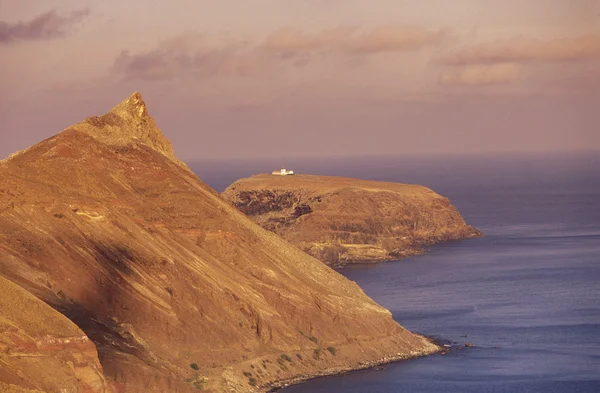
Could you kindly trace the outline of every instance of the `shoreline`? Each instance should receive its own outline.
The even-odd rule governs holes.
[[[437,354],[443,352],[444,348],[439,344],[438,340],[431,337],[422,335],[426,339],[436,347],[430,351],[426,350],[414,355],[408,354],[398,354],[390,356],[386,356],[377,360],[360,362],[357,366],[351,367],[338,367],[316,372],[309,375],[303,375],[291,378],[277,380],[260,387],[258,392],[271,393],[276,392],[286,387],[302,383],[314,379],[346,374],[354,371],[367,370],[384,364],[388,364],[427,356]]]
[[[336,269],[354,265],[371,265],[396,261],[399,261],[427,254],[431,251],[431,247],[439,246],[444,244],[456,242],[460,242],[473,239],[479,239],[486,236],[480,231],[480,233],[469,237],[445,240],[421,245],[424,247],[417,247],[406,250],[406,254],[403,255],[391,256],[387,258],[375,259],[368,259],[344,260],[346,261],[330,264],[324,263],[333,269]]]

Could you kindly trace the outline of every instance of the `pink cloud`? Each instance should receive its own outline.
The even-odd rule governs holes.
[[[150,80],[166,80],[188,73],[201,77],[219,76],[242,77],[261,75],[269,75],[289,69],[303,67],[309,64],[317,53],[329,53],[348,58],[359,56],[365,57],[381,52],[417,50],[422,47],[439,43],[447,34],[442,31],[432,31],[416,28],[380,27],[364,32],[352,27],[340,27],[309,33],[290,28],[281,28],[268,35],[264,40],[251,43],[205,42],[200,35],[182,35],[163,42],[154,49],[144,52],[133,53],[125,50],[115,60],[113,70],[130,78]]]
[[[414,27],[380,26],[367,31],[362,31],[354,27],[340,27],[332,29],[327,29],[314,33],[308,33],[289,28],[283,28],[276,31],[267,37],[262,45],[264,50],[282,53],[301,53],[325,51],[335,52],[343,54],[360,54],[364,55],[385,52],[417,50],[425,46],[438,44],[448,35],[446,30],[431,30]]]
[[[499,64],[481,65],[468,65],[463,67],[442,71],[440,78],[440,83],[444,85],[457,85],[478,86],[509,83],[515,81],[519,76],[519,68],[516,64],[510,63],[497,63]]]
[[[447,36],[447,31],[441,30],[435,31],[412,27],[404,27],[385,26],[378,27],[358,37],[355,48],[356,52],[368,53],[416,50],[429,45],[435,45],[441,43]]]
[[[281,53],[291,53],[310,52],[327,50],[332,51],[338,51],[347,46],[357,28],[349,27],[341,27],[330,29],[326,29],[316,33],[306,33],[296,29],[286,27],[277,30],[268,36],[261,45],[261,48],[267,51]]]
[[[587,35],[579,37],[550,40],[543,40],[519,37],[471,46],[446,54],[440,60],[441,64],[454,65],[481,64],[512,62],[523,63],[569,61],[576,61],[600,58],[600,35]]]
[[[0,22],[0,43],[9,43],[18,41],[50,39],[67,35],[71,30],[75,24],[79,23],[89,15],[89,9],[82,9],[66,14],[60,14],[53,10],[40,15],[28,21],[22,21],[15,23]]]
[[[265,60],[262,55],[234,44],[225,44],[215,47],[196,45],[186,45],[184,40],[171,40],[161,43],[157,48],[144,52],[132,53],[128,51],[121,52],[114,62],[113,71],[132,79],[155,80],[167,80],[190,74],[203,78],[218,76],[237,77],[243,77],[272,71],[275,64]]]

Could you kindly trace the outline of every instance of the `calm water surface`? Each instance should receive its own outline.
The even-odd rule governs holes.
[[[474,343],[474,348],[392,364],[379,371],[363,371],[315,380],[283,389],[284,393],[485,392],[600,392],[600,158],[595,154],[556,155],[530,157],[404,158],[362,158],[321,161],[293,160],[289,167],[304,172],[423,184],[450,198],[471,224],[481,229],[487,235],[481,239],[450,243],[435,247],[426,255],[385,264],[349,266],[338,271],[356,282],[375,300],[392,311],[396,320],[409,329],[459,344]],[[269,171],[281,164],[266,160],[247,163],[198,163],[190,165],[201,178],[220,191],[236,178]]]

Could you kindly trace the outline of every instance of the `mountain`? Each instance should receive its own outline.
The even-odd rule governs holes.
[[[230,185],[222,194],[224,198],[262,227],[279,235],[301,249],[330,265],[359,262],[392,260],[423,253],[425,246],[445,241],[466,239],[483,236],[480,231],[468,225],[448,199],[423,186],[326,176],[303,175],[285,176],[262,174],[239,180]]]
[[[135,93],[104,116],[90,118],[0,162],[0,275],[37,297],[74,323],[95,345],[109,391],[121,393],[210,391],[215,392],[241,392],[263,390],[291,381],[434,352],[439,348],[424,337],[408,332],[393,320],[391,313],[366,296],[358,286],[274,234],[261,228],[218,196],[174,156],[172,146],[156,126],[141,96]],[[53,337],[85,336],[63,320],[65,327],[54,325],[43,318],[37,323]],[[0,341],[8,352],[16,350],[8,330],[0,331]],[[5,302],[2,313],[16,314],[24,306],[19,302]],[[38,362],[40,372],[51,373],[59,367],[55,362]],[[17,363],[15,373],[22,372],[23,384],[38,386]],[[16,386],[13,379],[0,371],[0,382]],[[28,331],[16,320],[14,329]],[[93,362],[90,345],[86,356]]]

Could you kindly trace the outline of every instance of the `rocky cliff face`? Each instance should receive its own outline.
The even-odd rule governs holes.
[[[424,246],[450,240],[458,240],[482,236],[481,232],[467,224],[458,211],[449,200],[422,186],[361,180],[335,177],[302,175],[288,176],[259,175],[236,181],[223,192],[222,196],[262,227],[279,235],[327,264],[336,265],[353,262],[382,261],[402,258],[424,252]]]
[[[140,95],[135,94],[106,115],[84,121],[0,163],[0,274],[50,305],[79,327],[71,330],[57,327],[52,337],[86,336],[95,344],[109,388],[120,393],[209,391],[240,392],[263,390],[278,383],[436,351],[437,347],[421,336],[410,333],[396,323],[389,312],[369,299],[357,285],[273,234],[264,230],[223,200],[176,159],[167,140],[155,126]],[[0,382],[11,385],[14,372],[29,386],[38,386],[19,362],[11,375],[0,372]],[[18,349],[6,332],[0,331],[0,341],[10,352]],[[39,372],[52,373],[60,364],[39,362]],[[16,313],[21,306],[11,301],[1,307]],[[78,355],[74,367],[85,361],[87,355]],[[24,329],[18,321],[15,329]]]

